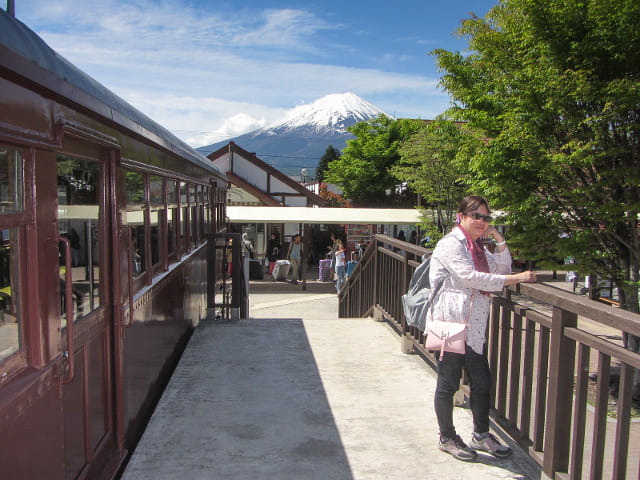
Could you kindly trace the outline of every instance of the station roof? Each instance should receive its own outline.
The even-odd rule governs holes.
[[[392,209],[370,208],[339,208],[317,207],[278,207],[256,206],[227,206],[227,215],[231,223],[297,223],[320,224],[388,224],[405,225],[421,223],[421,211],[417,209]]]

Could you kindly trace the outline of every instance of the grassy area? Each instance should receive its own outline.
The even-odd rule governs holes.
[[[611,387],[610,388],[607,405],[607,415],[612,418],[617,418],[618,409],[617,404],[617,396]],[[597,395],[597,380],[591,378],[589,381],[587,396],[587,401],[591,406],[595,406]],[[631,414],[631,419],[640,418],[640,405],[637,401],[632,403]]]

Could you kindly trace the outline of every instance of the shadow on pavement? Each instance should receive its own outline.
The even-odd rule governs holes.
[[[302,321],[298,319],[260,319],[260,321],[245,320],[231,325],[201,324],[195,333],[124,475],[123,479],[230,478],[251,479],[295,479],[308,478],[349,480],[353,477]]]

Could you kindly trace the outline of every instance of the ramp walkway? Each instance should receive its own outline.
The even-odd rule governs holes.
[[[437,449],[438,430],[432,405],[435,385],[435,373],[416,355],[401,354],[398,338],[387,324],[368,319],[338,319],[336,294],[281,288],[275,293],[264,292],[251,294],[251,318],[230,324],[201,323],[197,328],[123,475],[123,480],[228,479],[330,479],[339,480],[362,479],[497,479],[501,478],[540,479],[540,467],[515,445],[513,458],[501,461],[480,454],[478,462],[469,464],[455,460]],[[470,410],[455,408],[456,424],[465,440],[471,433],[472,424]]]
[[[196,330],[155,412],[122,477],[126,480],[161,479],[404,479],[413,477],[447,479],[540,478],[540,467],[517,447],[511,460],[495,460],[490,456],[479,455],[479,461],[471,464],[460,462],[437,450],[437,425],[432,406],[436,376],[417,355],[401,355],[398,338],[386,324],[367,319],[338,319],[336,295],[292,290],[287,292],[251,294],[251,319],[231,324],[202,323]],[[458,429],[463,438],[470,437],[472,421],[469,410],[457,408],[455,412]]]

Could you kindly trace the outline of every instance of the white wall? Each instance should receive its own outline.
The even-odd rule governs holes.
[[[297,196],[293,197],[289,196],[285,198],[285,206],[292,207],[303,207],[307,206],[307,197],[303,196]]]
[[[272,175],[270,183],[270,188],[271,192],[284,193],[297,193],[299,192]],[[265,190],[266,192],[266,187]]]
[[[239,177],[263,191],[267,192],[267,172],[259,168],[246,159],[234,152],[233,163],[233,173]]]
[[[213,163],[221,169],[225,173],[230,170],[229,162],[228,153],[224,153],[223,155],[213,160]]]

